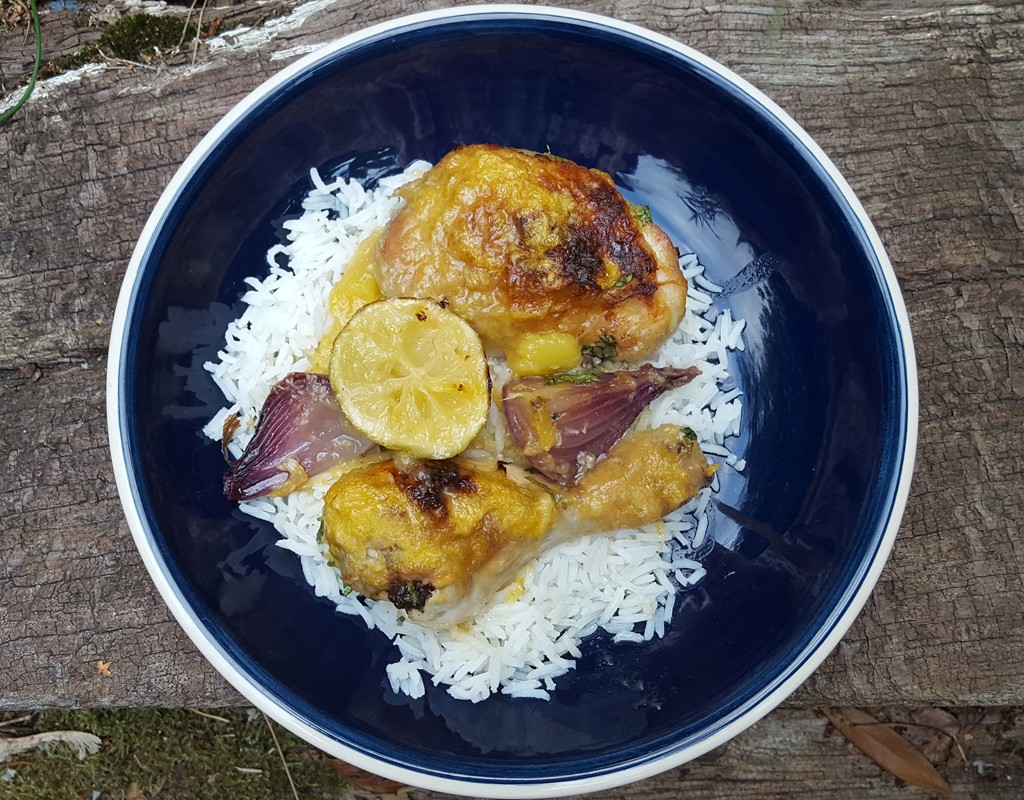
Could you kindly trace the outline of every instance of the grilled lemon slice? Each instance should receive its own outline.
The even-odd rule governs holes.
[[[465,449],[486,423],[490,401],[487,362],[479,336],[466,321],[432,301],[409,298],[390,298],[370,303],[358,310],[336,338],[331,354],[330,379],[341,408],[353,425],[368,438],[384,447],[435,460],[452,457]]]

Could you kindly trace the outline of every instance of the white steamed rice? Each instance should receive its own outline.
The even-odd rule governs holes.
[[[642,642],[661,635],[672,615],[677,591],[695,584],[706,574],[697,557],[707,541],[709,488],[660,523],[638,530],[582,538],[554,548],[529,567],[515,588],[518,599],[499,600],[471,623],[441,632],[414,624],[388,601],[372,602],[347,591],[336,568],[329,565],[326,545],[316,541],[327,487],[312,481],[308,487],[282,498],[266,498],[239,504],[244,512],[272,523],[283,538],[277,544],[299,556],[305,578],[318,596],[329,598],[340,612],[360,616],[369,629],[376,628],[395,643],[397,659],[386,668],[392,689],[417,698],[423,694],[425,677],[457,698],[479,701],[495,692],[546,699],[556,678],[574,667],[582,640],[601,628],[619,642]],[[363,237],[389,220],[401,203],[393,191],[431,166],[416,161],[400,175],[384,178],[372,192],[342,178],[327,185],[315,169],[310,172],[313,189],[305,196],[301,218],[284,223],[288,243],[273,246],[267,254],[269,273],[264,279],[248,278],[244,313],[227,327],[225,348],[206,367],[231,404],[215,415],[203,432],[219,442],[226,416],[239,415],[242,425],[230,445],[234,457],[240,456],[255,430],[258,413],[271,387],[290,372],[309,370],[309,357],[326,328],[327,297]],[[727,438],[738,433],[742,407],[739,389],[726,390],[731,350],[742,350],[744,322],[712,308],[712,296],[721,289],[705,277],[694,255],[680,259],[690,286],[687,312],[677,332],[650,360],[657,365],[696,365],[702,372],[696,380],[655,400],[641,419],[652,427],[671,422],[694,429],[708,457],[742,471],[744,465],[725,445]],[[502,426],[497,410],[492,408],[492,427],[500,438]],[[495,380],[500,382],[500,364],[494,364]]]

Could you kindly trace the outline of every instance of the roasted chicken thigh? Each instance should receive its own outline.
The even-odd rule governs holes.
[[[386,229],[380,241],[374,270],[383,295],[429,298],[446,303],[476,329],[492,352],[503,351],[524,333],[568,332],[585,345],[598,341],[602,334],[614,337],[620,359],[639,361],[651,353],[678,325],[684,312],[687,286],[679,268],[677,251],[668,236],[650,220],[649,212],[626,202],[608,175],[554,156],[489,145],[471,145],[452,150],[419,180],[398,191],[407,202]]]

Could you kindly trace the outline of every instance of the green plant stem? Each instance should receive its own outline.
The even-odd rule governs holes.
[[[35,56],[33,70],[30,81],[18,102],[11,108],[0,114],[0,125],[10,120],[27,101],[33,92],[38,76],[41,64],[42,49],[41,45],[42,41],[39,14],[35,0],[30,0],[30,8],[34,26],[35,44]]]

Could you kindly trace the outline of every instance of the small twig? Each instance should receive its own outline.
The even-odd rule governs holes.
[[[226,718],[205,712],[199,710],[194,708],[188,708],[187,710],[197,715],[213,720],[228,724],[230,724],[230,720]]]
[[[28,750],[41,748],[45,749],[53,745],[64,745],[76,753],[80,759],[84,759],[87,755],[96,753],[100,749],[102,742],[100,738],[88,732],[78,731],[50,731],[46,732],[11,738],[6,737],[0,738],[0,762],[6,761],[12,756]]]
[[[128,66],[134,67],[155,71],[159,68],[153,65],[111,55],[105,52],[101,48],[97,48],[97,52],[105,61],[107,67]]]
[[[11,726],[23,722],[32,720],[32,714],[22,716],[1,722],[0,723],[0,728],[5,727]]]
[[[192,0],[190,7],[182,28],[182,33],[178,44],[175,49],[179,51],[183,45],[187,30],[188,23],[190,22],[193,11],[196,5],[197,0]]]
[[[202,30],[204,12],[207,6],[208,0],[204,0],[200,9],[196,33],[193,42],[191,61],[191,65],[194,66],[196,62],[197,52]]]
[[[264,712],[263,717],[273,739],[276,748],[279,755],[293,795],[294,800],[300,800],[297,791],[284,755],[279,743],[278,738],[271,722]]]
[[[967,763],[967,759],[966,754],[960,742],[958,737],[953,737],[953,742],[965,766]]]

